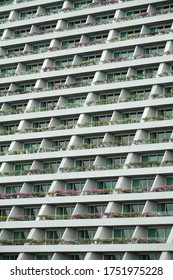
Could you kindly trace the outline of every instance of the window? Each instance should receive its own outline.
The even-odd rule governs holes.
[[[163,25],[150,27],[150,32],[151,34],[155,34],[161,32],[161,33],[164,32],[169,31],[171,28],[171,24],[167,24]]]
[[[24,143],[23,145],[23,149],[26,150],[30,150],[37,151],[38,150],[41,143],[42,142],[27,142],[29,143]]]
[[[158,70],[158,68],[149,68],[147,69],[140,69],[136,71],[137,76],[141,78],[150,78],[156,75]]]
[[[78,168],[76,169],[80,171],[81,169],[81,167],[87,167],[85,168],[92,166],[93,166],[94,162],[94,159],[84,159],[80,160],[75,160],[75,167]]]
[[[45,101],[40,101],[39,106],[40,110],[44,109],[44,110],[48,109],[46,110],[53,109],[56,107],[58,100],[43,100]]]
[[[2,130],[8,131],[11,132],[9,131],[13,132],[16,132],[18,127],[18,124],[5,124],[7,125],[2,125]]]
[[[8,150],[10,146],[11,145],[5,144],[7,145],[2,145],[0,146],[0,150],[2,153],[8,151]]]
[[[166,177],[166,185],[173,185],[173,177]]]
[[[14,73],[16,71],[17,67],[16,66],[13,66],[5,68],[0,68],[0,73],[5,75],[8,74],[9,74],[9,75]]]
[[[48,81],[47,84],[48,90],[53,90],[58,88],[59,86],[64,84],[66,80],[65,79],[61,79],[61,80],[52,81]]]
[[[140,120],[142,116],[143,112],[123,112],[122,115],[122,119],[127,119],[125,118],[129,119],[127,118],[136,119]]]
[[[42,63],[38,63],[34,64],[29,64],[25,66],[26,75],[27,74],[34,73],[40,71],[41,67],[42,67]]]
[[[110,100],[110,103],[115,102],[117,102],[119,97],[119,95],[120,93],[115,94],[113,93],[109,94],[101,94],[99,97],[100,103],[107,103],[105,102],[106,100],[108,104],[109,102]]]
[[[114,52],[113,55],[114,58],[122,57],[123,58],[132,58],[133,56],[134,50],[126,50],[124,51]]]
[[[76,10],[85,8],[89,7],[87,6],[92,3],[92,0],[85,0],[87,1],[75,2],[73,5],[74,9]]]
[[[132,18],[136,16],[138,16],[143,13],[146,13],[147,11],[147,9],[142,9],[138,10],[130,11],[125,12],[126,17],[128,17]]]
[[[54,173],[55,172],[58,170],[60,163],[60,161],[55,162],[57,161],[54,161],[50,162],[43,162],[43,169],[46,169],[44,170],[49,169],[47,170],[51,169]]]
[[[66,191],[73,190],[79,192],[81,192],[82,191],[85,184],[85,182],[67,182],[65,185],[65,189]]]
[[[45,14],[48,15],[56,13],[59,13],[62,8],[62,5],[55,5],[57,6],[53,6],[45,7]]]
[[[164,52],[165,47],[163,44],[162,46],[148,47],[143,49],[143,53],[146,54],[152,54],[156,53],[163,54]]]
[[[131,238],[133,235],[135,228],[128,228],[120,229],[117,228],[113,229],[113,238]]]
[[[56,27],[56,24],[49,24],[51,25],[47,25],[39,26],[39,32],[45,32],[54,31]]]
[[[173,87],[165,87],[163,91],[165,97],[169,97],[172,96],[173,92]]]
[[[159,154],[155,155],[142,155],[141,157],[141,161],[144,162],[149,162],[156,161],[161,162],[163,157],[163,154]]]
[[[38,192],[44,192],[42,193],[47,194],[48,190],[49,189],[51,184],[34,184],[32,188],[32,192],[35,192],[33,193]]]
[[[45,235],[45,239],[52,240],[61,239],[64,233],[64,230],[66,229],[60,228],[58,229],[52,229],[46,230]]]
[[[29,231],[23,230],[21,231],[13,231],[13,235],[12,239],[15,240],[23,239],[27,239],[28,236],[30,231],[28,230]]]
[[[167,116],[173,116],[173,109],[171,108],[167,108],[169,109],[161,109],[157,110],[157,116],[159,117],[161,117],[164,116],[162,117]]]
[[[84,104],[86,97],[70,97],[72,98],[68,98],[67,101],[68,106],[72,105],[71,106],[73,107],[75,105],[79,105],[80,106]]]
[[[72,128],[76,126],[78,119],[72,118],[74,119],[61,119],[60,121],[60,125],[65,126],[69,127],[68,126],[70,127],[68,128]]]
[[[69,205],[67,206],[62,206],[56,207],[55,215],[57,215],[57,216],[62,218],[66,218],[67,215],[67,218],[70,214],[71,216],[73,212],[75,207],[74,205]]]
[[[139,179],[132,179],[132,187],[133,189],[138,188],[142,188],[146,187],[150,189],[152,186],[154,182],[154,178],[141,178]]]
[[[159,238],[162,242],[166,242],[167,239],[171,230],[171,228],[148,228],[147,234],[148,238]]]
[[[128,101],[130,99],[133,101],[134,100],[138,101],[136,100],[142,100],[147,99],[150,93],[151,89],[144,89],[140,90],[132,90],[129,92],[129,96],[128,94],[127,97]]]
[[[130,213],[137,212],[141,213],[143,210],[145,203],[133,204],[125,204],[125,202],[122,206],[123,213],[124,212]]]
[[[111,15],[100,16],[95,18],[96,25],[97,24],[107,22],[112,22],[114,18],[114,14],[109,14]]]
[[[24,19],[28,19],[34,17],[36,14],[37,10],[34,10],[30,11],[23,11],[19,13],[19,19],[24,20]]]
[[[32,128],[47,128],[49,124],[49,121],[48,121],[44,120],[46,121],[34,122],[32,124]]]
[[[11,208],[0,208],[0,216],[5,216],[5,217],[9,215],[11,210]]]
[[[37,45],[33,45],[32,48],[32,53],[35,53],[42,52],[46,51],[50,44],[49,42],[47,43]]]
[[[80,27],[86,23],[86,19],[80,19],[82,20],[70,21],[68,22],[67,25],[68,28],[71,29]]]
[[[24,208],[23,211],[24,216],[31,216],[35,218],[36,218],[37,214],[38,215],[40,208],[38,207],[30,208],[32,207],[28,208]]]
[[[20,111],[21,109],[21,112],[24,111],[27,105],[27,103],[18,103],[16,104],[11,104],[11,109],[15,110],[19,110]]]
[[[160,254],[158,253],[152,253],[148,254],[138,254],[137,259],[140,260],[159,260],[160,258]]]
[[[35,85],[35,83],[31,83],[33,84],[27,84],[19,85],[18,87],[19,89],[27,92],[31,92]]]
[[[117,182],[117,180],[109,180],[111,181],[107,180],[105,181],[97,181],[97,189],[112,189],[112,191],[115,187]]]
[[[76,254],[71,255],[73,254],[68,254],[67,256],[67,260],[84,260],[85,255],[80,253]]]
[[[115,143],[116,146],[125,145],[130,145],[134,142],[133,141],[135,134],[126,134],[128,135],[124,134],[126,135],[115,135],[114,139]]]
[[[54,63],[54,64],[58,69],[58,67],[71,65],[73,61],[73,58],[69,58],[61,60],[56,60]]]
[[[17,254],[12,254],[6,255],[8,254],[4,254],[0,256],[0,259],[3,260],[17,260],[18,256]]]
[[[28,170],[29,171],[31,167],[32,164],[30,163],[22,163],[20,164],[15,164],[15,172],[16,170],[19,174],[22,173],[24,172],[22,171],[26,171],[26,175]]]
[[[78,229],[76,234],[76,238],[87,239],[92,239],[90,240],[94,239],[95,233],[96,233],[96,229],[94,228],[89,228],[85,229]]]
[[[126,37],[129,38],[127,37],[131,38],[130,37],[138,36],[140,33],[140,29],[136,29],[138,30],[134,30],[122,31],[120,33],[120,38],[122,39],[126,39]]]
[[[82,58],[82,62],[89,62],[92,61],[90,62],[94,61],[96,63],[98,63],[100,61],[101,55],[94,55],[90,56],[83,56]]]
[[[89,42],[94,42],[105,41],[107,39],[108,35],[109,34],[103,34],[101,35],[89,36]]]
[[[20,185],[21,186],[17,185],[13,185],[15,186],[5,186],[4,192],[5,194],[16,193],[20,192],[22,186]]]
[[[66,48],[75,46],[75,44],[80,42],[80,38],[75,38],[77,39],[62,41],[61,44],[62,48]]]
[[[98,213],[103,214],[105,212],[107,205],[88,205],[86,211],[86,213],[90,214],[94,214]]]
[[[96,147],[101,145],[103,141],[103,136],[98,137],[100,136],[96,137],[84,137],[83,142],[83,143],[88,145],[92,147]]]
[[[68,139],[62,139],[60,140],[52,140],[51,144],[52,148],[57,148],[55,147],[60,148],[67,148],[68,145],[70,140]]]
[[[1,14],[0,17],[0,23],[3,23],[8,19],[9,15],[10,14],[3,14],[5,15]]]
[[[170,5],[168,4],[166,5],[164,5],[156,7],[156,12],[161,12],[168,11],[172,9],[173,9],[173,5],[171,3]]]
[[[51,260],[52,258],[52,254],[43,254],[45,255],[41,254],[36,254],[35,259],[38,260]]]
[[[112,116],[113,115],[100,115],[96,116],[92,116],[92,122],[97,122],[95,123],[99,122],[103,122],[101,121],[105,122],[103,121],[108,122],[109,122]]]
[[[163,142],[165,141],[166,143],[166,139],[168,142],[172,134],[172,131],[158,131],[156,132],[149,132],[149,138],[150,140],[154,140],[156,142]]]
[[[18,47],[20,48],[7,49],[7,53],[9,56],[12,55],[19,54],[23,52],[24,48],[25,47]]]
[[[157,203],[157,208],[156,206],[157,212],[158,213],[160,213],[162,215],[173,215],[173,203],[169,202],[167,203]]]
[[[108,73],[107,76],[107,82],[113,82],[123,79],[125,79],[127,74],[127,71],[122,71],[124,72]]]
[[[126,158],[127,157],[117,157],[113,158],[106,158],[106,167],[111,169],[112,168],[119,168],[123,165],[124,165]]]
[[[30,32],[30,28],[26,29],[17,30],[13,32],[13,36],[17,38],[19,37],[23,37],[21,36],[26,37]]]
[[[124,255],[125,254],[119,253],[121,254],[104,254],[103,256],[103,260],[122,260]]]
[[[93,80],[93,76],[86,76],[82,77],[77,77],[75,78],[75,82],[85,84],[91,84]]]

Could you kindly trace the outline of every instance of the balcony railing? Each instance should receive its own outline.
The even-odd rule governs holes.
[[[152,190],[151,187],[147,187],[146,185],[146,187],[130,188],[115,188],[115,191],[119,193],[119,194],[124,193],[134,193],[149,192],[158,192],[173,191],[173,185],[166,185],[164,186],[154,187]]]
[[[29,154],[36,153],[49,152],[62,151],[67,149],[67,146],[54,146],[56,147],[52,147],[38,148],[28,149],[16,150],[12,150],[8,151],[0,152],[0,156],[9,155],[14,155]]]
[[[89,149],[106,148],[113,147],[128,146],[133,144],[138,145],[147,144],[151,144],[164,143],[173,142],[173,138],[165,138],[161,139],[152,139],[144,140],[146,139],[132,141],[128,142],[129,141],[120,141],[104,142],[96,144],[78,144],[72,145],[68,147],[66,144],[66,146],[62,145],[54,147],[35,148],[31,149],[11,150],[0,152],[0,156],[9,155],[9,156],[12,155],[31,154],[33,153],[52,152],[58,151],[75,150]]]
[[[92,219],[101,218],[103,217],[103,213],[98,213],[99,212],[95,213],[89,213],[73,214],[57,215],[39,215],[39,218],[42,220],[54,220],[71,219]]]
[[[25,129],[20,131],[16,130],[0,130],[0,135],[11,135],[17,133],[32,133],[39,132],[50,131],[57,130],[70,129],[75,128],[76,124],[71,124],[73,125],[63,125],[47,127],[34,128],[30,127],[31,128],[25,128]]]
[[[58,29],[52,28],[42,31],[32,32],[28,32],[20,34],[7,37],[6,37],[2,40],[7,40],[19,38],[35,36],[42,35],[55,32],[62,32],[70,30],[74,30],[79,28],[83,28],[97,26],[105,24],[109,24],[114,22],[114,20],[111,21],[107,20],[108,21],[103,21],[96,23],[85,23],[77,25],[71,26],[73,27],[60,28]],[[142,34],[138,33],[134,34],[130,34],[124,37],[115,36],[108,41],[110,42],[119,41],[137,38],[141,38],[149,36],[154,36],[159,34],[160,35],[169,33],[173,31],[172,29],[164,29],[166,30],[161,30],[153,32],[146,33]]]
[[[115,188],[115,190],[118,194],[127,193],[125,194],[130,193],[138,193],[149,192],[151,191],[151,187],[146,186],[146,187],[129,188]]]
[[[103,214],[108,218],[129,218],[146,217],[152,217],[169,216],[173,216],[173,213],[159,212],[107,212]]]
[[[67,104],[59,106],[54,105],[45,107],[34,107],[31,109],[21,108],[5,110],[0,110],[0,115],[4,116],[5,115],[9,115],[25,113],[37,112],[48,111],[56,110],[69,109],[81,107],[84,105],[81,103],[77,103],[77,102],[75,103]]]
[[[102,244],[141,244],[162,243],[166,242],[166,238],[156,238],[138,237],[120,238],[122,237],[118,238],[99,238],[95,239],[79,238],[67,240],[58,238],[56,239],[39,239],[41,240],[35,239],[19,239],[15,240],[3,239],[0,240],[0,245],[3,246],[7,246],[26,245],[70,245],[89,244],[93,244],[97,245]]]
[[[97,41],[91,42],[78,43],[70,44],[69,46],[65,46],[47,47],[36,50],[29,50],[21,52],[16,52],[12,54],[1,54],[0,57],[1,59],[6,58],[16,57],[20,56],[31,55],[35,54],[42,53],[49,51],[55,51],[68,49],[82,47],[106,43],[106,40],[95,40]]]
[[[165,115],[167,114],[160,116],[156,116],[146,117],[142,119],[147,122],[148,121],[156,121],[165,120],[169,120],[173,119],[173,115]]]
[[[165,52],[161,53],[156,51],[154,52],[152,52],[148,54],[142,54],[134,56],[120,56],[116,58],[109,58],[111,59],[101,61],[101,62],[106,63],[110,63],[119,62],[128,61],[136,59],[144,59],[149,58],[156,57],[160,56],[173,54],[173,52],[167,51],[169,52]]]
[[[77,196],[81,194],[86,195],[100,195],[104,194],[104,195],[113,193],[113,191],[112,189],[108,189],[104,188],[106,189],[91,189],[83,191],[69,190],[60,190],[52,191],[47,193],[43,192],[21,192],[0,194],[0,199],[11,199],[36,198],[44,197],[47,195],[51,197],[58,197],[73,196]]]
[[[80,124],[78,124],[78,127],[82,128],[84,127],[88,127],[103,126],[108,125],[123,124],[136,123],[140,122],[140,118],[125,118],[123,119],[116,120],[110,121],[106,121],[108,120],[102,121],[88,122]]]
[[[57,169],[49,168],[45,169],[41,169],[41,168],[39,169],[24,170],[20,171],[8,171],[0,172],[0,176],[17,176],[30,175],[45,174],[52,174],[57,172]]]
[[[173,13],[173,9],[167,9],[169,10],[164,10],[152,12],[153,13],[145,12],[141,12],[141,13],[128,16],[120,17],[114,19],[118,22],[131,20],[143,18],[155,16],[159,15],[170,14],[168,13]]]
[[[3,2],[3,3],[0,4],[0,6],[6,6],[6,5],[11,5],[14,2],[14,0],[8,0]],[[18,1],[18,0],[17,0]],[[19,1],[20,1],[20,0]]]
[[[142,34],[138,33],[130,34],[123,37],[117,36],[113,36],[109,41],[109,42],[122,41],[132,39],[143,38],[153,36],[168,34],[173,32],[173,29],[170,28],[170,29],[159,30],[154,32],[155,33],[151,32],[147,32]]]
[[[0,199],[11,199],[18,198],[16,199],[21,198],[29,198],[40,197],[44,197],[46,194],[43,192],[19,192],[15,193],[10,193],[4,194],[0,194]]]
[[[109,1],[104,1],[87,4],[84,6],[83,6],[76,8],[69,8],[57,9],[57,12],[53,11],[48,14],[44,13],[44,12],[40,14],[36,15],[36,14],[31,16],[30,18],[42,17],[43,16],[52,15],[56,13],[60,13],[65,12],[63,13],[69,12],[73,12],[77,10],[81,10],[93,8],[102,6],[106,6],[112,4],[117,4],[123,2],[127,2],[132,1],[134,0],[120,0],[122,1],[116,0],[111,0]],[[143,12],[136,15],[127,16],[115,18],[113,19],[118,22],[144,18],[149,17],[165,14],[172,13],[173,11],[173,9],[167,9],[169,10],[165,10],[156,12],[148,13],[150,12]],[[18,18],[8,19],[4,21],[6,22],[10,22],[24,20],[30,19],[27,17],[25,18]],[[33,1],[34,0],[16,0],[17,4],[18,3]],[[0,5],[1,6],[5,5],[9,5],[13,3],[13,0],[11,2],[10,0]]]
[[[138,162],[132,162],[128,164],[125,165],[129,168],[143,168],[158,167],[172,166],[173,164],[173,160],[166,160],[164,161],[154,161]]]
[[[12,71],[5,73],[0,73],[0,78],[3,78],[13,76],[26,75],[35,73],[39,73],[42,69],[43,72],[48,72],[61,70],[73,68],[84,67],[96,65],[100,64],[99,63],[99,61],[98,61],[94,59],[92,60],[79,62],[78,64],[68,64],[60,66],[49,66],[42,68],[40,67],[32,69],[29,71],[23,71],[15,72],[17,71]],[[160,53],[154,52],[149,54],[143,55],[142,54],[137,56],[127,57],[129,56],[124,57],[120,56],[116,58],[113,58],[106,60],[100,62],[104,63],[113,63],[117,62],[130,61],[136,59],[143,59],[160,56],[173,54],[173,52],[168,51],[170,52]],[[151,78],[154,75],[148,74],[144,75],[132,75],[129,79]],[[6,58],[20,56],[21,56],[27,53],[22,53],[22,52],[18,55],[14,54],[9,56],[10,55],[4,55],[0,56],[2,58]],[[169,76],[169,72],[163,72],[163,73],[158,76],[164,77],[162,76]],[[118,81],[125,80],[129,78],[119,77],[121,78],[117,78]]]
[[[63,173],[70,172],[79,172],[92,171],[109,170],[119,169],[123,168],[123,164],[113,164],[109,165],[95,165],[87,166],[83,166],[75,167],[77,166],[67,167],[63,167],[58,170]]]

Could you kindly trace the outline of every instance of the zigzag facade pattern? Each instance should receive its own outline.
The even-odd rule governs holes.
[[[173,260],[173,123],[173,5],[171,0],[70,0],[65,1],[45,0],[0,0],[0,177],[0,259],[5,260],[156,260]]]

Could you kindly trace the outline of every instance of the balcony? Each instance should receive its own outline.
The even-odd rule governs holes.
[[[68,245],[93,244],[97,245],[104,244],[149,244],[164,243],[160,238],[134,237],[132,238],[100,238],[94,239],[78,238],[69,240],[59,239],[32,239],[26,239],[10,240],[6,239],[0,240],[0,244],[1,246],[5,246],[10,245],[10,246],[23,245]]]

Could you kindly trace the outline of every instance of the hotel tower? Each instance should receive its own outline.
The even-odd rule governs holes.
[[[0,260],[166,260],[173,259],[173,4],[171,0],[0,0]]]

